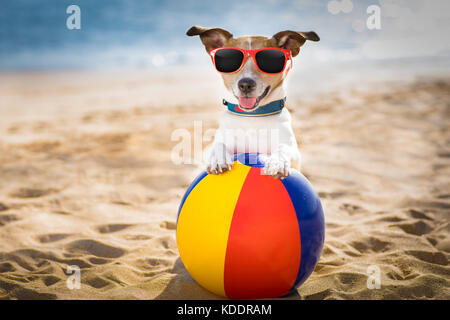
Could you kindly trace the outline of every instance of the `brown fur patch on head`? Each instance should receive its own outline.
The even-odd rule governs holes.
[[[234,47],[236,47],[244,49],[255,49],[273,47],[277,47],[275,42],[274,39],[269,38],[261,36],[242,36],[244,37],[234,38],[228,39],[227,46]]]

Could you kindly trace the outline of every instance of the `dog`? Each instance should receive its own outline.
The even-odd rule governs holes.
[[[307,40],[314,41],[320,41],[319,36],[314,32],[298,32],[287,30],[276,33],[271,38],[260,36],[246,36],[234,38],[229,31],[219,28],[207,28],[199,26],[193,26],[186,32],[187,36],[199,36],[207,52],[211,56],[216,68],[221,74],[225,87],[230,95],[229,99],[223,101],[228,108],[223,114],[212,145],[206,153],[206,171],[211,174],[219,174],[231,169],[234,155],[240,153],[261,153],[264,166],[262,172],[275,178],[288,177],[291,166],[300,170],[301,158],[296,139],[292,129],[290,112],[283,106],[286,96],[285,79],[289,70],[292,66],[292,58],[298,55],[301,47]],[[284,67],[282,72],[278,72],[281,67],[284,58]],[[267,50],[263,53],[258,52],[267,49],[272,48],[277,50]],[[238,65],[242,57],[242,63]]]

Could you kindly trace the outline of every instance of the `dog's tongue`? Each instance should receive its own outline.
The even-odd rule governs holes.
[[[256,102],[257,98],[255,97],[240,97],[239,99],[239,103],[242,108],[249,109],[253,108]]]

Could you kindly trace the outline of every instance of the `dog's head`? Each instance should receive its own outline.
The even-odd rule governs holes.
[[[318,35],[314,32],[297,32],[288,30],[279,32],[274,35],[270,38],[259,36],[249,36],[234,38],[232,34],[226,30],[219,28],[206,28],[198,26],[193,26],[185,33],[189,36],[200,36],[202,42],[208,54],[215,48],[226,47],[235,47],[243,49],[280,48],[290,50],[292,58],[297,56],[301,47],[307,40],[316,41],[320,40]],[[238,72],[227,74],[221,73],[226,89],[238,100],[243,110],[251,112],[260,106],[283,97],[275,97],[275,92],[279,92],[287,72],[275,74],[269,74],[259,71],[253,59],[247,58],[242,67]],[[292,63],[291,60],[286,63]]]

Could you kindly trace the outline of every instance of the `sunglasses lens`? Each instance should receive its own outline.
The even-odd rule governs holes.
[[[259,68],[264,72],[271,73],[279,73],[283,71],[285,64],[286,60],[284,52],[279,50],[267,49],[268,50],[263,50],[256,53],[255,57]]]
[[[222,49],[217,51],[215,55],[215,64],[218,71],[221,72],[228,73],[233,72],[239,69],[243,61],[244,55],[241,51],[234,49]]]

